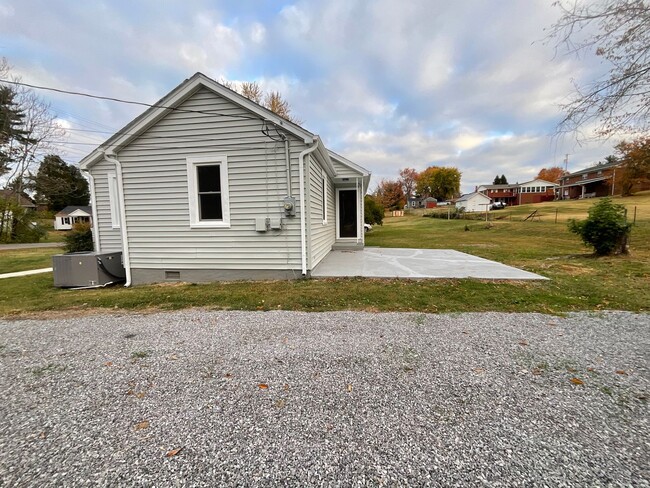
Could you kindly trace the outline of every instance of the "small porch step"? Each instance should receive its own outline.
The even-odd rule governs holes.
[[[365,248],[363,242],[349,241],[336,241],[332,246],[332,250],[361,250]]]

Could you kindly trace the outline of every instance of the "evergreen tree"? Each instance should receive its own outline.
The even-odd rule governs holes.
[[[9,163],[13,160],[14,154],[17,150],[16,143],[23,144],[30,141],[28,132],[23,129],[24,114],[19,108],[15,100],[16,94],[13,90],[5,86],[0,86],[0,175],[9,171]]]
[[[50,210],[58,211],[69,205],[88,205],[89,199],[89,189],[88,184],[78,168],[74,166],[66,164],[59,156],[53,155],[49,155],[45,157],[33,179],[33,188],[36,192],[36,200],[45,202],[48,206]]]
[[[504,185],[508,184],[507,178],[502,173],[500,180],[500,184],[504,184]]]

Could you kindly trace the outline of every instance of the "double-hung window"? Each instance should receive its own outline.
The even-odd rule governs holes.
[[[189,197],[190,221],[191,227],[230,227],[227,159],[226,155],[217,155],[208,157],[195,157],[187,158],[188,185]]]

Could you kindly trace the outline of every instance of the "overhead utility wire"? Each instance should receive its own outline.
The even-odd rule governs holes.
[[[79,92],[25,83],[16,81],[0,79],[0,82],[7,83],[42,90],[51,91],[59,93],[90,98],[95,99],[111,101],[121,103],[148,107],[151,108],[159,108],[186,113],[198,113],[206,115],[212,115],[224,117],[229,117],[253,120],[259,120],[259,117],[234,114],[228,114],[212,111],[207,111],[188,109],[184,109],[157,104],[150,104],[143,102],[122,99]]]

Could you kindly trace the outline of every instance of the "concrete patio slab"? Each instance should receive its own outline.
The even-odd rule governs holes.
[[[430,279],[435,278],[471,278],[495,280],[547,280],[545,277],[496,262],[453,250],[437,249],[417,249],[368,247],[362,250],[343,250],[331,251],[317,266],[312,272],[311,277],[356,277]]]

